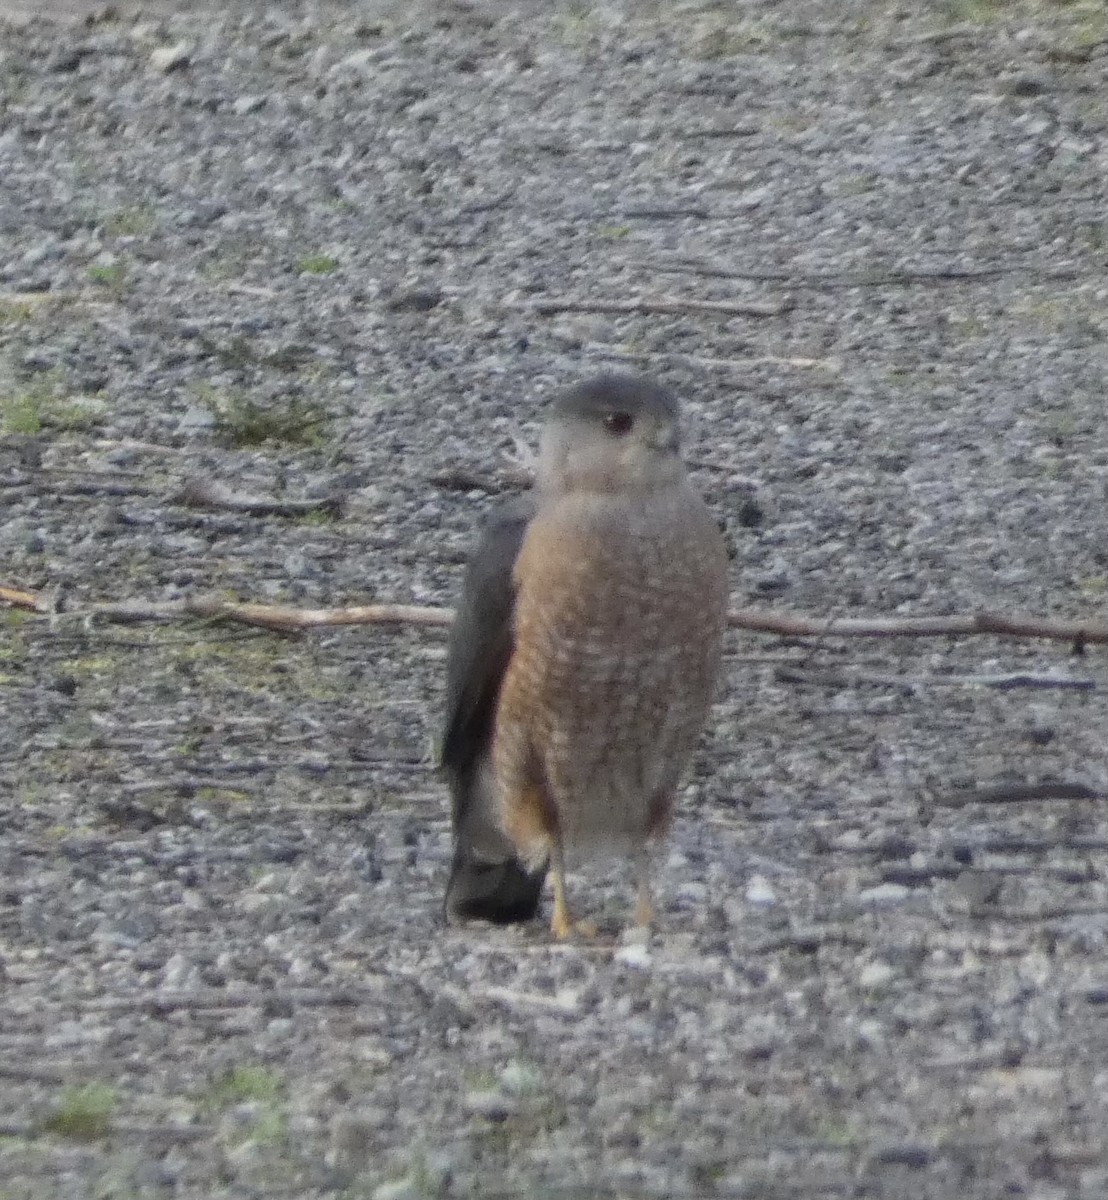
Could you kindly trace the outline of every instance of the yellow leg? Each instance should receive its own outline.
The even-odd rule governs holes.
[[[569,915],[566,899],[564,858],[560,843],[555,842],[551,856],[551,874],[554,896],[554,905],[551,923],[551,931],[554,938],[565,941],[570,935],[573,928],[573,923]]]
[[[637,853],[635,857],[637,892],[635,911],[635,924],[640,927],[649,928],[653,921],[653,906],[651,886],[651,857],[649,847],[643,846]]]
[[[550,870],[554,895],[554,907],[551,922],[551,933],[556,940],[566,940],[575,934],[588,938],[595,938],[599,932],[593,923],[585,921],[575,921],[571,918],[566,898],[564,857],[560,843],[556,841],[551,851]]]

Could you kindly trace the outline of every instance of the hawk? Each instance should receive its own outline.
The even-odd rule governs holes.
[[[609,373],[567,390],[554,400],[541,437],[535,494],[495,512],[469,564],[449,643],[446,715],[440,758],[452,791],[454,854],[445,903],[450,914],[505,923],[534,917],[548,870],[553,888],[552,934],[565,939],[575,928],[566,899],[566,864],[615,852],[633,859],[637,883],[636,924],[651,924],[651,846],[670,826],[678,784],[704,725],[719,671],[727,602],[727,554],[719,527],[687,476],[680,454],[680,405],[668,390],[643,378]]]

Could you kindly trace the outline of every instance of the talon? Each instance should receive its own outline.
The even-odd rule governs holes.
[[[639,927],[649,929],[653,922],[654,912],[651,885],[651,862],[649,849],[643,846],[636,857],[636,869],[637,883],[635,913],[635,925]]]
[[[555,913],[551,921],[551,933],[556,940],[565,941],[572,938],[595,939],[599,936],[599,928],[594,922],[586,920],[573,920],[562,914]]]
[[[573,928],[573,924],[565,913],[559,910],[556,905],[551,921],[551,934],[556,940],[563,941],[569,938]]]

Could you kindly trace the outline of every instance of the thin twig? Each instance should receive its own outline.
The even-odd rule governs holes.
[[[275,298],[279,293],[269,288],[235,282],[225,284],[224,290],[232,294],[238,294],[267,299]]]
[[[627,315],[710,315],[766,317],[778,316],[791,311],[796,302],[787,297],[777,301],[709,301],[687,300],[673,297],[637,298],[626,300],[610,300],[567,297],[536,301],[531,310],[540,315],[547,316],[564,312]]]
[[[151,442],[128,438],[97,438],[90,443],[96,450],[107,450],[122,449],[145,453],[182,454],[190,452],[190,447]]]
[[[1040,638],[1070,642],[1078,646],[1108,643],[1108,626],[1096,623],[1060,621],[1026,615],[1010,616],[982,611],[969,616],[900,618],[813,618],[741,608],[729,614],[728,622],[732,627],[793,637],[865,637],[870,638],[956,636],[983,634],[1021,638]]]
[[[10,476],[2,489],[5,493],[32,486],[41,488],[43,475],[48,474],[60,476],[59,481],[51,486],[50,494],[57,499],[91,496],[122,497],[155,495],[153,491],[140,483],[118,482],[120,478],[138,478],[137,473],[122,472],[110,474],[99,471],[78,472],[61,468],[37,469],[22,476]],[[82,477],[65,479],[65,476],[78,476]]]
[[[296,987],[268,990],[258,989],[234,991],[216,987],[192,989],[169,989],[131,996],[119,995],[96,998],[80,1005],[85,1011],[111,1013],[143,1011],[158,1013],[187,1010],[238,1009],[286,1004],[303,1007],[347,1007],[379,1002],[382,989],[362,986],[329,988]],[[395,981],[390,977],[381,977],[382,986],[395,986]]]
[[[776,366],[803,369],[819,370],[835,374],[841,374],[843,370],[843,362],[834,358],[817,358],[802,356],[777,356],[767,355],[738,358],[724,358],[693,355],[684,355],[679,358],[683,364],[707,369],[730,369],[734,368],[747,369],[765,366]]]
[[[822,618],[739,608],[727,616],[730,627],[794,638],[875,638],[992,635],[1024,639],[1037,638],[1073,643],[1075,647],[1108,643],[1108,625],[1084,621],[1061,621],[1027,615],[1011,616],[983,611],[969,616],[898,618]],[[172,601],[132,600],[95,604],[60,615],[64,617],[96,617],[120,623],[179,619],[188,616],[236,622],[282,631],[292,631],[325,626],[386,624],[443,627],[451,625],[452,611],[440,607],[397,604],[382,604],[325,609],[306,609],[229,601],[207,595]],[[43,614],[53,613],[52,602],[23,589],[0,586],[0,601]],[[1031,676],[995,677],[1021,681],[1006,686],[1035,686]],[[1049,686],[1087,686],[1079,681]]]
[[[0,292],[0,304],[13,305],[40,306],[55,303],[80,299],[81,297],[75,293],[63,293],[52,291],[48,292]]]
[[[929,44],[937,44],[963,38],[975,39],[982,37],[983,29],[981,24],[967,22],[940,29],[921,32],[893,40],[890,44],[893,48],[900,49]]]
[[[160,1142],[191,1142],[211,1138],[216,1131],[212,1125],[172,1125],[168,1124],[150,1125],[119,1123],[112,1121],[110,1125],[111,1135],[116,1138]]]
[[[1058,920],[1066,920],[1082,916],[1091,916],[1102,917],[1108,915],[1108,908],[1101,904],[1091,903],[1069,905],[1060,905],[1038,908],[1016,908],[990,907],[980,915],[986,919],[1016,923],[1038,924],[1045,921]]]
[[[215,1127],[208,1125],[144,1125],[112,1122],[106,1127],[112,1138],[160,1142],[191,1142],[208,1139],[215,1133]],[[22,1123],[0,1123],[0,1137],[13,1138],[25,1141],[39,1137],[49,1130],[42,1124]]]
[[[935,797],[932,802],[940,807],[959,808],[974,804],[999,804],[1036,802],[1050,800],[1104,800],[1105,794],[1092,787],[1078,782],[1057,780],[1038,783],[1018,782],[982,786],[977,784],[954,788]]]
[[[963,267],[953,265],[932,267],[901,267],[852,273],[848,272],[817,272],[801,273],[769,268],[734,268],[700,260],[679,258],[651,264],[656,274],[692,274],[713,278],[777,284],[820,291],[833,291],[858,288],[899,287],[948,283],[958,284],[990,281],[1019,274],[1033,274],[1035,278],[1054,281],[1072,280],[1079,277],[1079,272],[1072,268],[1049,268],[1038,270],[1021,264]]]
[[[480,491],[495,495],[508,491],[531,486],[534,482],[532,472],[523,469],[507,468],[495,473],[485,473],[459,467],[445,470],[430,476],[430,482],[441,489],[449,491]]]
[[[0,602],[19,608],[39,612],[45,611],[40,606],[43,602],[36,595],[21,589],[0,585]]]
[[[849,946],[863,946],[867,942],[852,924],[826,924],[793,929],[783,934],[766,939],[757,944],[753,949],[754,955],[777,953],[784,950],[793,950],[809,954],[814,953],[823,946],[838,944]]]
[[[675,353],[666,355],[665,359],[668,364],[701,370],[750,370],[762,367],[781,367],[808,370],[819,370],[831,374],[842,374],[844,364],[837,358],[816,358],[801,356],[777,356],[767,355],[727,358]],[[630,352],[608,344],[590,343],[588,349],[591,353],[624,361],[639,361],[641,354]]]
[[[187,481],[174,498],[177,502],[191,507],[224,510],[255,516],[279,516],[292,517],[321,512],[336,517],[342,514],[343,498],[335,495],[312,499],[295,499],[268,497],[244,493],[237,493],[219,482],[195,478]]]
[[[501,986],[492,986],[485,989],[483,993],[486,998],[504,1004],[510,1008],[536,1010],[544,1012],[572,1015],[578,1011],[580,1003],[578,995],[572,991],[551,995],[536,992],[522,991]]]
[[[740,138],[757,136],[761,131],[757,125],[734,125],[718,127],[702,127],[683,130],[680,136],[683,141],[694,140],[706,140]]]
[[[1002,690],[1012,690],[1018,688],[1075,690],[1084,691],[1096,689],[1095,680],[1021,673],[957,675],[893,675],[833,669],[819,669],[809,670],[787,666],[780,666],[775,669],[775,679],[780,682],[797,683],[836,688],[847,688],[859,686],[884,686],[914,691],[924,687],[987,687]]]
[[[48,1066],[23,1066],[11,1063],[0,1064],[0,1079],[22,1083],[36,1083],[42,1085],[51,1086],[63,1083],[70,1074],[70,1068],[52,1065]]]
[[[687,206],[630,208],[622,210],[618,215],[624,220],[661,220],[690,218],[701,220],[708,220],[711,215],[710,211],[702,206],[696,205]]]
[[[449,626],[453,620],[450,610],[426,606],[384,604],[334,609],[296,609],[289,607],[236,603],[213,598],[197,598],[186,602],[187,611],[191,615],[208,619],[236,621],[280,631],[292,631],[316,627],[371,624],[387,624],[429,626]]]

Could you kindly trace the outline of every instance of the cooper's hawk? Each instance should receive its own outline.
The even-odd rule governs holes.
[[[468,568],[449,650],[447,712],[441,759],[452,789],[455,848],[446,904],[454,914],[509,922],[534,916],[548,868],[554,889],[553,934],[561,939],[573,928],[565,898],[565,863],[611,850],[634,857],[638,885],[637,924],[651,922],[650,843],[669,828],[678,782],[701,731],[717,678],[727,602],[726,553],[719,527],[688,479],[680,457],[679,405],[669,392],[649,380],[606,374],[557,397],[541,438],[536,497],[503,508],[489,524]]]

